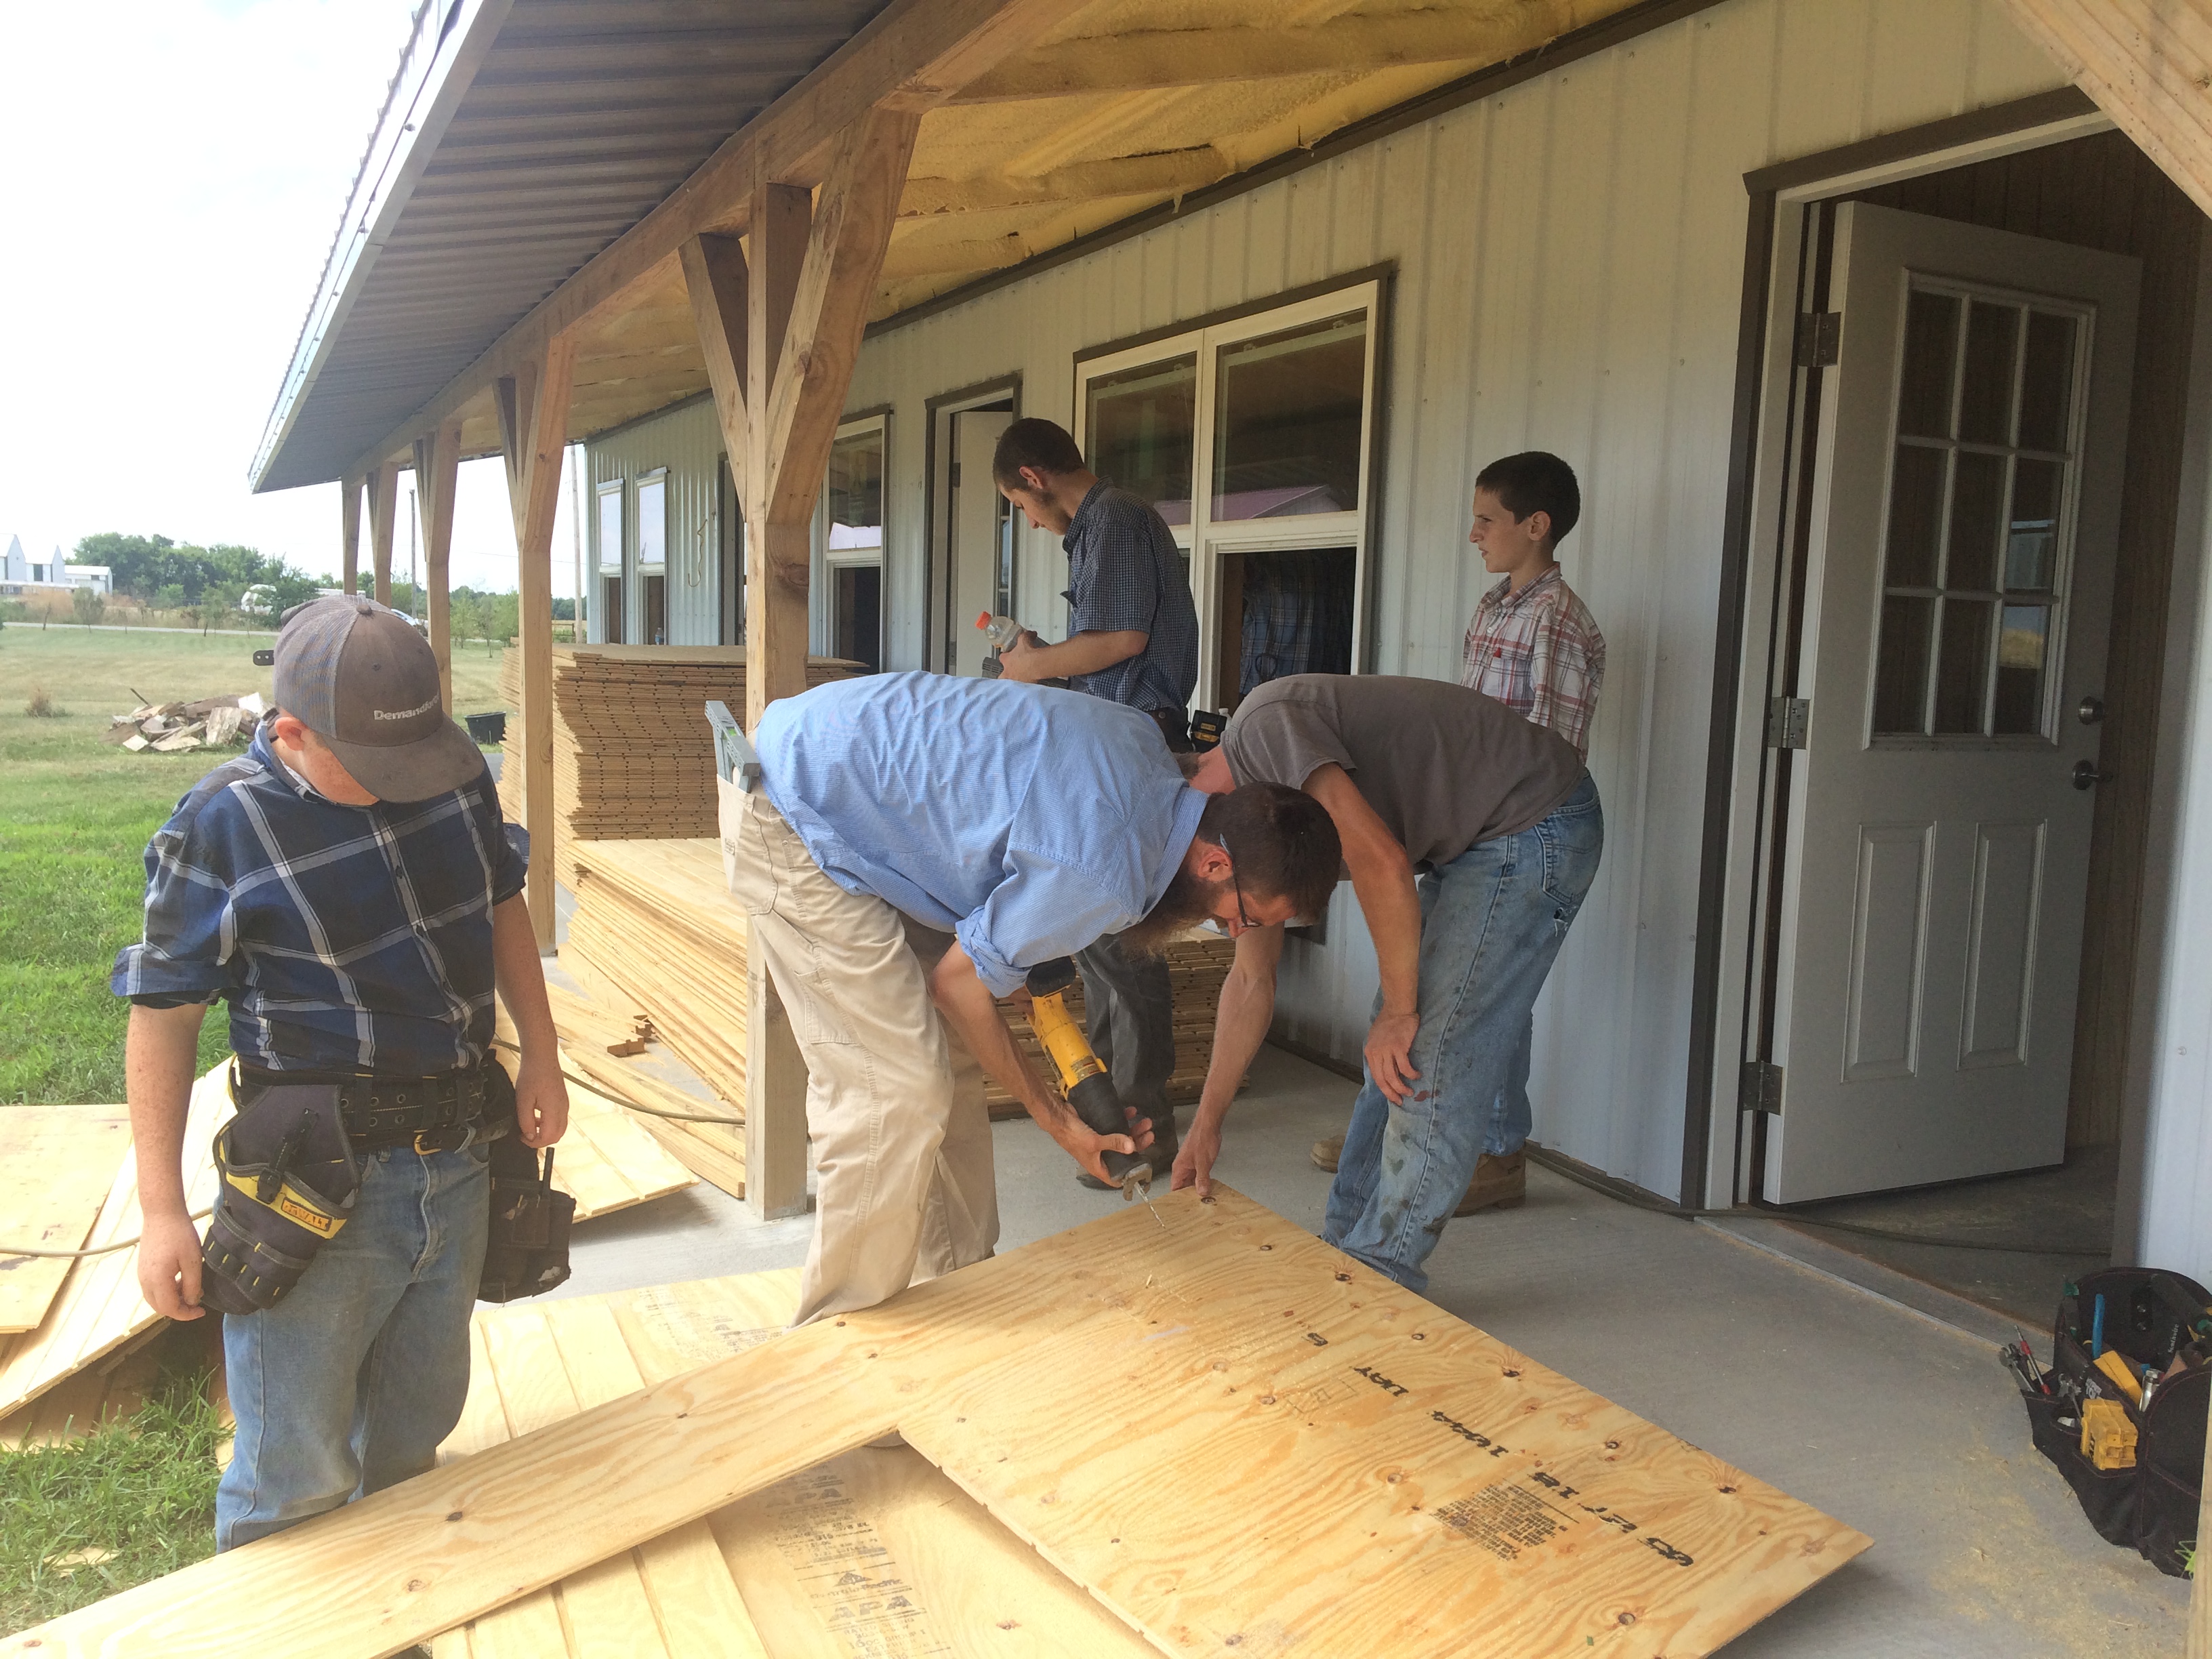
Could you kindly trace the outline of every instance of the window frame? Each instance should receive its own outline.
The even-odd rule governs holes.
[[[830,489],[826,466],[813,517],[813,541],[819,568],[817,588],[823,598],[815,610],[816,650],[823,654],[833,654],[839,629],[835,571],[845,568],[874,567],[878,571],[877,662],[886,665],[889,633],[888,550],[891,531],[891,410],[878,408],[848,416],[837,424],[832,444],[872,431],[878,435],[881,459],[878,538],[875,548],[833,550],[830,546]]]
[[[1234,704],[1237,693],[1222,681],[1223,567],[1227,557],[1242,554],[1350,546],[1354,557],[1351,672],[1370,672],[1370,625],[1383,411],[1382,403],[1389,271],[1379,270],[1191,323],[1188,327],[1078,352],[1073,361],[1073,436],[1089,457],[1089,386],[1096,379],[1194,353],[1196,362],[1190,522],[1170,527],[1177,544],[1188,556],[1190,584],[1200,626],[1198,680],[1192,703],[1204,708]],[[1358,500],[1346,510],[1286,518],[1215,520],[1212,517],[1219,359],[1224,348],[1356,311],[1364,313],[1366,326]]]

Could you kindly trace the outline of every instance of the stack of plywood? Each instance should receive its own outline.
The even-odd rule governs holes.
[[[734,1112],[745,1097],[746,919],[728,896],[716,842],[628,840],[578,845],[568,878],[577,900],[562,956],[648,1017],[659,1036]],[[1165,953],[1174,993],[1177,1065],[1169,1084],[1169,1099],[1179,1104],[1197,1099],[1208,1060],[1221,987],[1235,956],[1232,941],[1208,931],[1193,930],[1170,944]],[[1052,1073],[1037,1042],[1016,1004],[1000,1005],[1018,1043],[1047,1077]],[[987,1083],[987,1099],[994,1117],[1021,1116],[1024,1109],[994,1083]],[[1071,1010],[1081,1018],[1080,990],[1070,996]],[[719,1175],[694,1163],[698,1172],[721,1185]],[[732,1151],[741,1157],[741,1136],[732,1135]]]
[[[552,649],[556,853],[560,879],[569,880],[573,841],[657,839],[714,836],[716,826],[714,752],[703,704],[716,699],[741,712],[745,698],[745,652],[744,647],[556,647]],[[499,792],[507,818],[523,820],[525,745],[520,720],[508,724]],[[520,652],[508,652],[502,668],[501,696],[514,710],[522,708]],[[808,665],[810,686],[860,671],[861,664],[815,658]]]
[[[1176,1065],[1165,1091],[1170,1104],[1189,1103],[1199,1097],[1210,1057],[1222,985],[1234,960],[1235,945],[1226,936],[1194,928],[1171,942],[1164,952],[1173,992]],[[1029,1024],[1015,1004],[1006,1000],[1000,1007],[1018,1044],[1046,1076],[1053,1071]],[[987,1079],[987,1100],[993,1117],[1024,1116],[1024,1108],[994,1082]],[[1082,988],[1079,985],[1066,999],[1070,1012],[1081,1023],[1085,1018]]]

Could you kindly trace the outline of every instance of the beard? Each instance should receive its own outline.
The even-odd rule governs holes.
[[[1227,883],[1202,881],[1185,868],[1179,868],[1162,896],[1140,921],[1117,936],[1124,951],[1139,957],[1157,958],[1174,939],[1195,923],[1210,918]]]

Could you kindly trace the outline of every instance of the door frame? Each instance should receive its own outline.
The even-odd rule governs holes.
[[[926,399],[922,574],[924,605],[921,667],[932,672],[947,672],[953,657],[952,581],[950,562],[942,555],[951,544],[951,416],[1006,401],[1015,419],[1022,416],[1022,374],[1016,371]]]
[[[1772,810],[1790,751],[1768,749],[1765,732],[1769,697],[1790,694],[1798,653],[1786,648],[1797,467],[1808,392],[1817,399],[1818,382],[1796,365],[1796,318],[1821,298],[1826,271],[1817,203],[1860,190],[2110,131],[2114,124],[2077,89],[2068,87],[1747,173],[1748,210],[1708,748],[1680,1200],[1690,1207],[1727,1207],[1748,1200],[1749,1154],[1763,1115],[1745,1101],[1743,1068],[1757,1008],[1762,903],[1785,830]]]

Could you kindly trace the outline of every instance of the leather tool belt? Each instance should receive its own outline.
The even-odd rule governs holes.
[[[362,1151],[409,1145],[418,1152],[455,1151],[501,1137],[514,1127],[514,1101],[512,1085],[502,1066],[490,1062],[475,1068],[417,1079],[365,1078],[338,1085],[341,1109],[347,1132]]]

